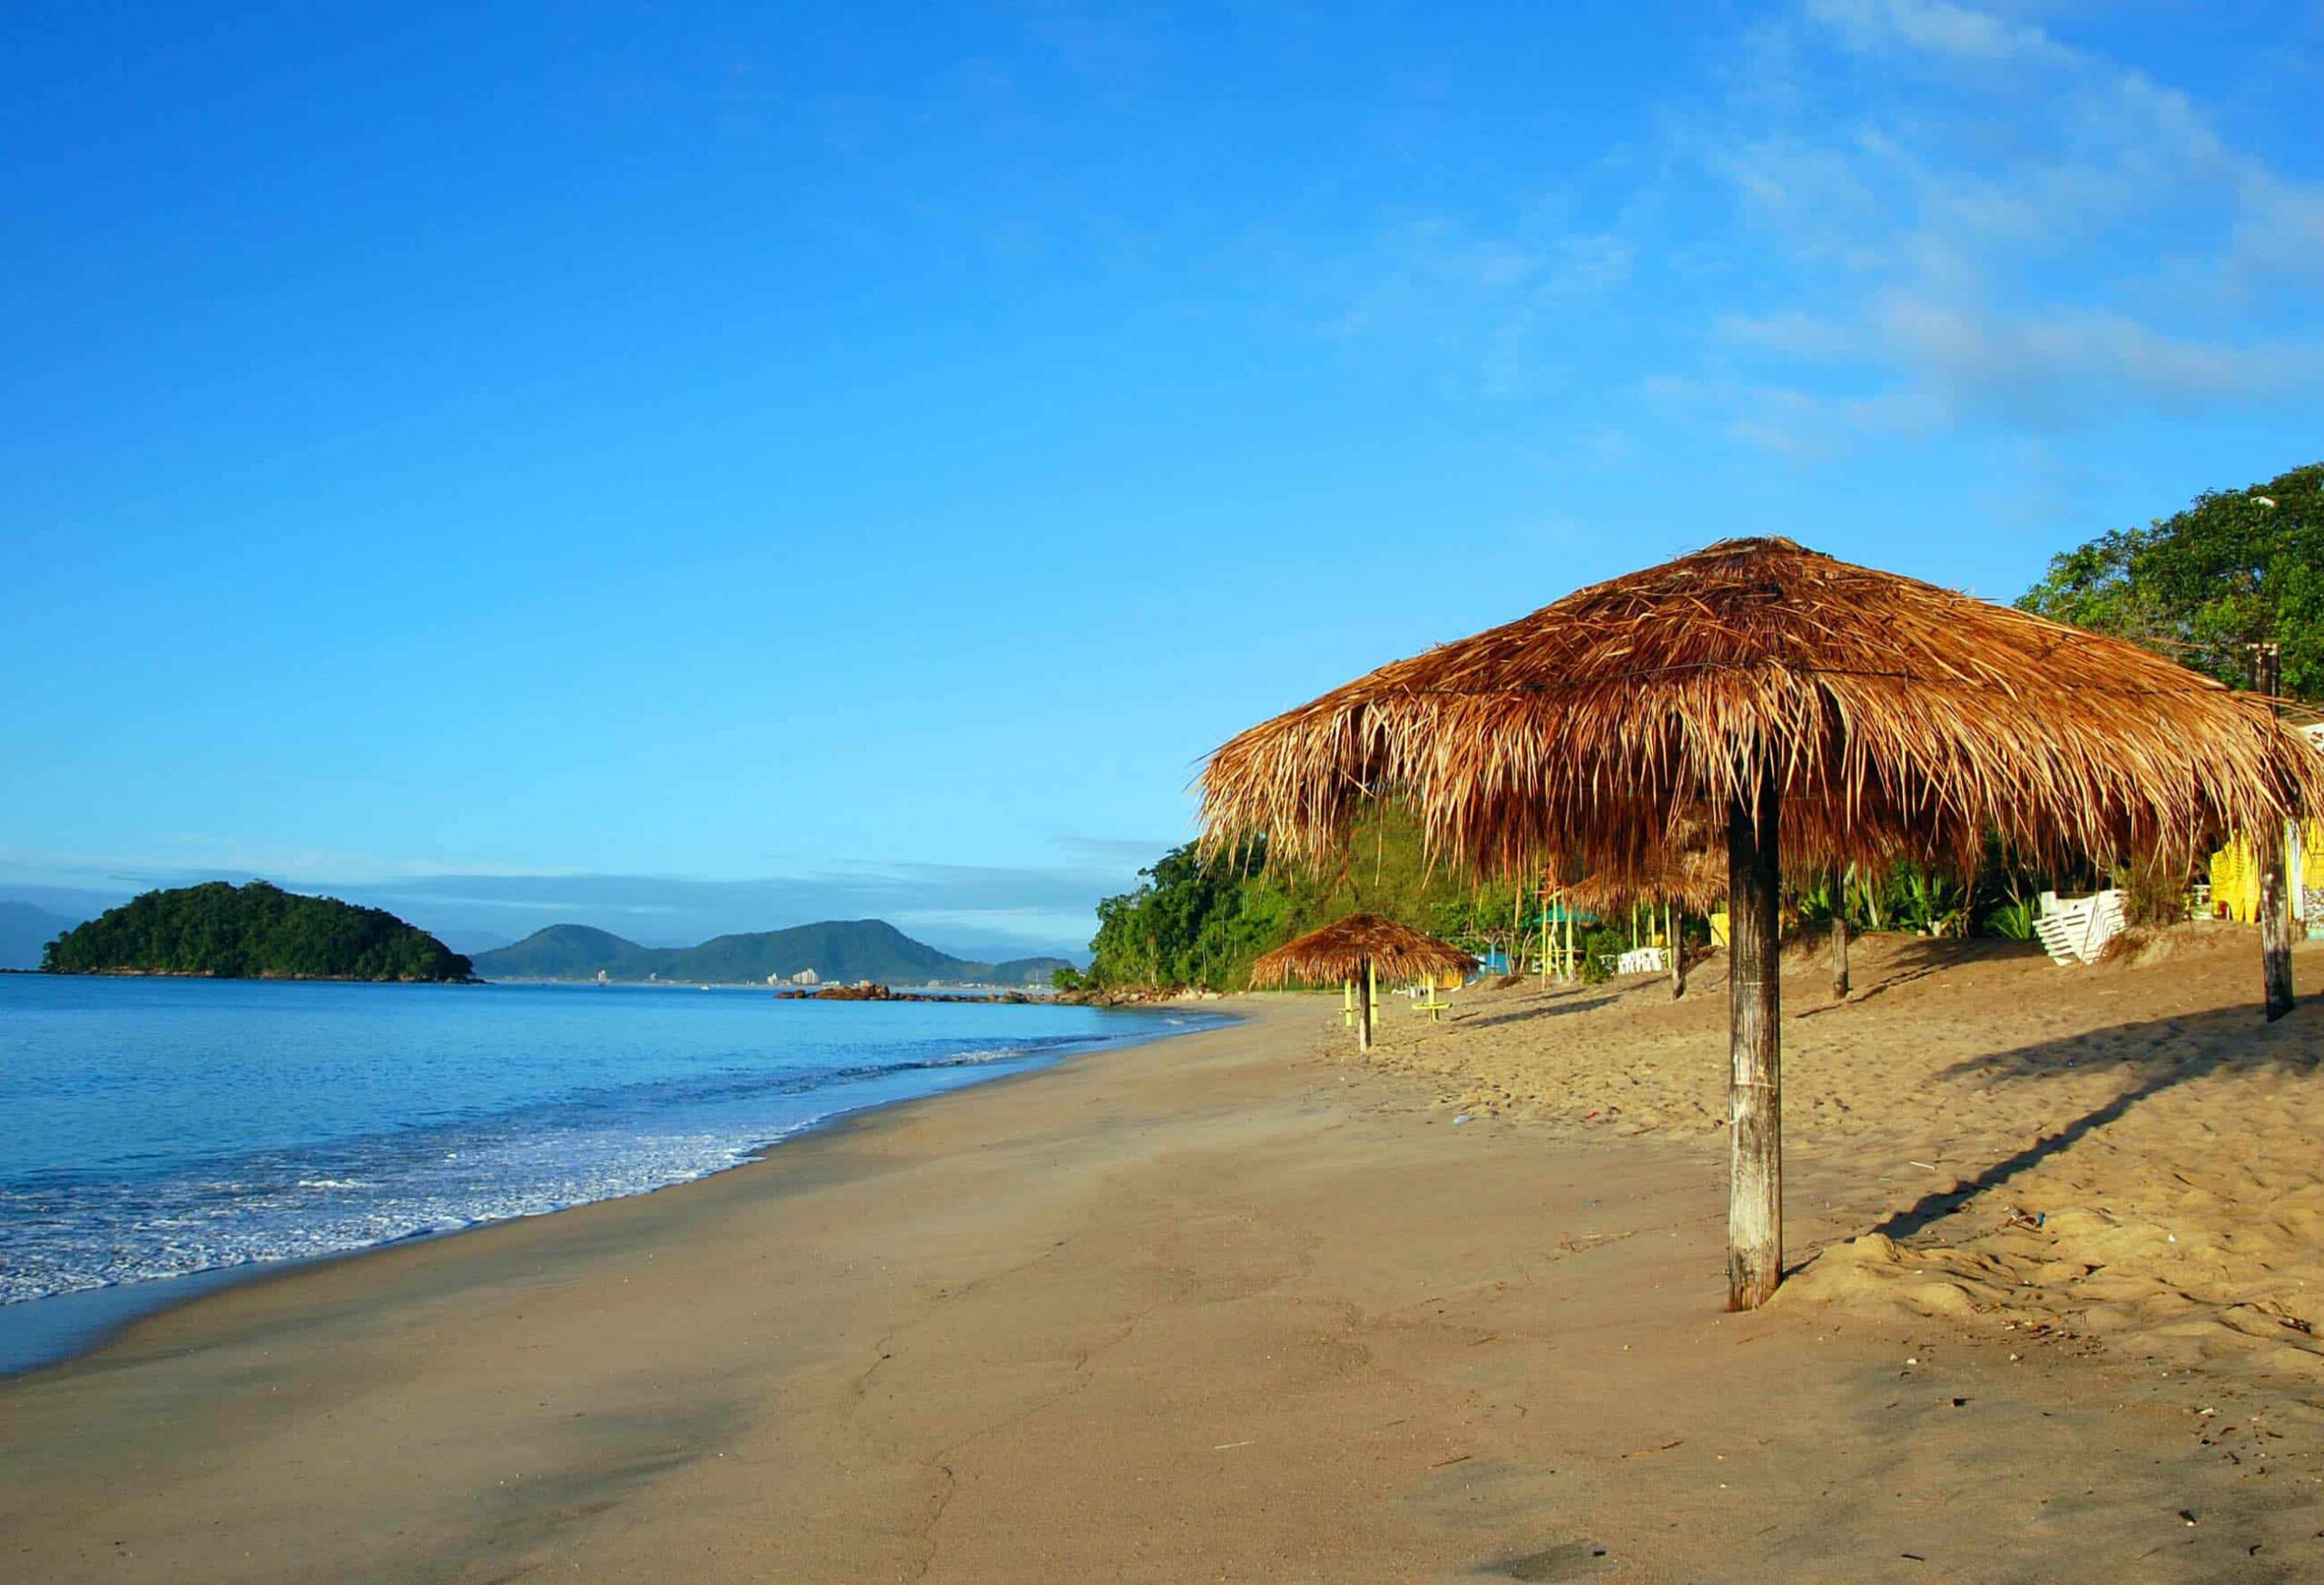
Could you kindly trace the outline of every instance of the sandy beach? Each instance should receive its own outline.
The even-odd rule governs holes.
[[[1376,1061],[1346,1055],[1335,998],[1254,999],[1247,1021],[867,1116],[701,1183],[284,1274],[156,1315],[92,1356],[0,1384],[0,1552],[12,1580],[2290,1580],[2324,1576],[2324,1503],[2305,1230],[2319,1209],[2311,1008],[2263,1031],[2241,934],[2079,975],[1979,945],[1867,942],[1850,1005],[1827,1009],[1810,965],[1786,989],[1793,1282],[1768,1311],[1724,1314],[1723,989],[1713,964],[1675,1008],[1661,986],[1468,991],[1443,1026],[1393,1005]]]
[[[1837,1003],[1821,949],[1794,950],[1786,960],[1785,1098],[1792,1261],[1807,1265],[1784,1295],[1870,1311],[1950,1317],[1980,1326],[2105,1340],[2117,1353],[2312,1387],[2324,1376],[2324,1095],[2310,1012],[2270,1027],[2258,1016],[2256,939],[2240,927],[2189,926],[2165,933],[2095,969],[2058,969],[2024,944],[1872,936],[1856,944],[1853,995]],[[1724,1128],[1724,1074],[1713,1061],[1725,1021],[1724,963],[1715,958],[1679,1002],[1652,980],[1574,989],[1525,987],[1474,997],[1443,1025],[1393,1019],[1376,1061],[1432,1080],[1448,1104],[1625,1137],[1703,1138]],[[2295,954],[2310,985],[2324,976],[2324,946]]]

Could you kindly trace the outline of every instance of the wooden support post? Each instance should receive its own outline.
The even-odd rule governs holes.
[[[1354,983],[1352,980],[1344,980],[1343,987],[1344,994],[1343,1019],[1344,1027],[1353,1028],[1354,1020]]]
[[[2293,1010],[2294,996],[2290,955],[2291,937],[2286,859],[2286,836],[2280,822],[2274,832],[2260,837],[2260,859],[2259,911],[2263,956],[2263,975],[2266,1020],[2271,1023]]]
[[[1672,998],[1676,999],[1683,996],[1685,989],[1685,970],[1682,937],[1684,915],[1672,905],[1666,905],[1666,926],[1667,950],[1669,953]]]
[[[1834,911],[1832,916],[1833,992],[1836,999],[1845,999],[1850,992],[1849,957],[1849,929],[1846,909],[1846,880],[1845,871],[1834,871],[1830,876]]]
[[[1357,1025],[1359,1052],[1368,1052],[1372,1048],[1374,1037],[1374,1008],[1371,962],[1367,960],[1359,964],[1356,981]]]
[[[1782,1262],[1778,941],[1780,788],[1772,761],[1765,768],[1753,795],[1737,800],[1729,810],[1730,1159],[1729,1309],[1754,1310],[1770,1297],[1780,1281]]]
[[[2286,858],[2288,823],[2277,821],[2272,829],[2253,833],[2260,867],[2259,909],[2262,949],[2265,1019],[2271,1023],[2292,1010],[2294,996],[2290,952],[2290,924]],[[2255,686],[2259,692],[2272,697],[2280,693],[2280,651],[2277,643],[2251,645]]]
[[[1561,912],[1562,917],[1563,951],[1563,963],[1569,982],[1578,981],[1581,973],[1575,955],[1574,920],[1569,894],[1561,891]]]

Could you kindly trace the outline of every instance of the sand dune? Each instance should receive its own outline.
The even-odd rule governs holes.
[[[2272,1028],[2260,1019],[2256,940],[2245,929],[2201,926],[2172,931],[2098,969],[2058,968],[2028,947],[1875,936],[1857,945],[1852,998],[1835,1003],[1820,951],[1786,960],[1784,1044],[1791,1259],[1807,1263],[1780,1300],[1951,1317],[1972,1325],[2083,1336],[2176,1363],[2324,1376],[2324,1079],[2316,1073],[2324,1009],[2305,1006]],[[1472,989],[1441,1026],[1392,1012],[1378,1062],[1432,1078],[1459,1109],[1532,1117],[1620,1135],[1715,1136],[1724,1128],[1726,986],[1715,959],[1674,1004],[1662,980],[1552,990]],[[2324,949],[2300,948],[2296,970],[2309,990],[2324,990]]]

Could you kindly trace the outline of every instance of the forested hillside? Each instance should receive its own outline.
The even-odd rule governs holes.
[[[148,892],[68,931],[48,946],[41,967],[49,972],[139,973],[217,977],[461,981],[470,979],[470,960],[452,952],[434,937],[381,910],[358,907],[337,900],[290,893],[259,880],[240,887],[222,882]]]
[[[1530,908],[1514,881],[1474,882],[1426,860],[1417,826],[1403,812],[1384,803],[1361,817],[1339,861],[1320,874],[1298,874],[1266,869],[1263,846],[1205,865],[1191,845],[1173,850],[1142,873],[1139,888],[1100,902],[1091,965],[1086,975],[1060,975],[1059,983],[1101,988],[1193,987],[1232,991],[1246,985],[1251,960],[1271,947],[1354,911],[1371,911],[1442,936],[1504,935]]]

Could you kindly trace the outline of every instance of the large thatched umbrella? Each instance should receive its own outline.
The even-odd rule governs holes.
[[[1374,989],[1377,976],[1384,975],[1393,980],[1431,980],[1448,973],[1466,974],[1476,967],[1476,959],[1457,948],[1412,928],[1371,913],[1356,913],[1298,938],[1259,957],[1253,964],[1250,982],[1258,989],[1294,983],[1353,983],[1355,989],[1358,1049],[1370,1048],[1374,1019]]]
[[[1529,872],[1548,854],[1619,881],[1650,878],[1661,850],[1693,819],[1725,827],[1730,909],[1731,1121],[1730,1304],[1753,1308],[1771,1294],[1781,1274],[1777,941],[1778,867],[1908,857],[1969,869],[1990,831],[2029,857],[2194,852],[2225,829],[2263,832],[2324,805],[2324,770],[2267,704],[2129,645],[1768,538],[1728,541],[1656,567],[1581,590],[1515,622],[1387,666],[1238,735],[1215,753],[1201,777],[1207,842],[1266,832],[1278,859],[1297,862],[1332,848],[1359,802],[1392,791],[1416,808],[1433,848],[1493,872]]]

